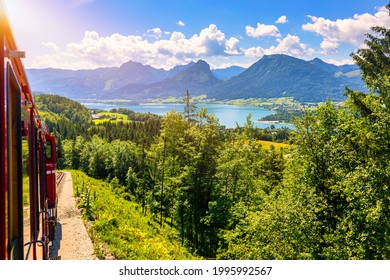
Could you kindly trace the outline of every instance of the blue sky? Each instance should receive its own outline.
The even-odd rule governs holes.
[[[364,35],[372,25],[381,25],[390,28],[390,17],[384,7],[390,1],[386,0],[328,0],[324,1],[310,0],[226,0],[222,1],[188,0],[55,0],[4,0],[19,47],[27,53],[25,64],[27,68],[40,68],[51,67],[71,69],[90,69],[99,67],[118,66],[127,61],[131,60],[161,68],[169,69],[176,65],[204,59],[214,68],[222,68],[234,65],[247,67],[265,55],[281,53],[308,60],[318,57],[328,62],[337,64],[351,63],[350,53],[364,46]]]

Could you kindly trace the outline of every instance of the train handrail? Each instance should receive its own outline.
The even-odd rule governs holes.
[[[38,244],[38,246],[42,246],[43,248],[43,258],[44,260],[48,259],[49,256],[46,256],[46,246],[47,246],[44,241],[40,240],[31,240],[23,245],[25,248],[28,244],[29,248],[28,248],[25,256],[25,260],[28,260],[30,254],[31,248],[33,245],[34,244]]]

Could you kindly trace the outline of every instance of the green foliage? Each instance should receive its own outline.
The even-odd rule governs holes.
[[[314,259],[312,250],[315,248],[318,241],[317,228],[317,222],[311,206],[306,204],[306,201],[310,201],[312,197],[311,192],[298,191],[294,188],[286,188],[273,191],[265,200],[261,207],[261,211],[252,211],[242,214],[243,218],[238,219],[238,223],[233,230],[226,231],[224,235],[225,241],[228,245],[226,250],[221,250],[217,257],[223,259]]]
[[[116,113],[127,116],[128,120],[134,121],[138,121],[143,122],[150,120],[159,120],[160,118],[160,116],[149,113],[137,113],[131,110],[130,110],[123,108],[114,109],[116,108],[110,110],[111,113]]]
[[[318,199],[316,215],[321,225],[319,232],[320,245],[314,255],[315,258],[338,259],[381,259],[390,257],[389,245],[390,243],[388,226],[389,222],[384,205],[390,205],[388,159],[390,151],[386,143],[388,138],[389,116],[381,113],[382,118],[373,120],[371,115],[354,114],[355,106],[348,107],[353,111],[337,110],[328,103],[319,107],[317,115],[306,116],[298,126],[301,133],[297,134],[297,140],[299,156],[296,160],[305,168],[299,176],[302,181],[301,185],[313,188]],[[379,108],[373,101],[370,107],[372,112]]]
[[[95,220],[94,205],[94,204],[96,200],[96,192],[94,192],[93,198],[91,195],[91,191],[90,186],[86,185],[84,181],[81,181],[81,185],[77,184],[74,187],[76,188],[76,192],[75,194],[78,199],[78,204],[77,202],[78,207],[82,209],[82,213],[84,217],[91,221]]]
[[[276,121],[286,123],[292,123],[297,117],[301,117],[303,115],[303,111],[299,110],[280,110],[282,111],[277,111],[275,114],[269,115],[260,119],[263,121]]]
[[[353,58],[360,67],[362,72],[363,78],[366,84],[372,92],[377,92],[384,97],[384,101],[387,106],[389,105],[390,91],[389,83],[390,71],[390,29],[383,27],[377,26],[372,28],[372,30],[375,34],[368,33],[365,43],[367,44],[368,48],[359,49],[356,54],[351,55]],[[388,5],[388,10],[390,10]]]
[[[113,159],[116,165],[106,167],[105,158],[106,154],[111,151],[107,142],[111,142],[115,140],[128,141],[132,141],[138,144],[142,147],[147,147],[152,143],[154,136],[158,135],[161,123],[160,117],[149,114],[138,114],[126,109],[119,109],[115,111],[118,113],[105,113],[119,115],[125,118],[138,121],[133,121],[124,123],[123,121],[115,123],[107,122],[99,124],[95,124],[90,121],[90,111],[78,103],[65,98],[52,95],[39,95],[38,99],[42,104],[40,113],[51,132],[57,137],[57,167],[60,169],[66,168],[83,170],[99,178],[104,178],[108,176],[109,170],[117,167],[119,159]],[[88,116],[88,121],[84,118],[74,117],[75,112],[82,112],[84,117]],[[98,145],[98,149],[94,150],[93,144],[88,144],[88,142],[97,140]],[[113,174],[119,178],[122,184],[125,182],[124,175]],[[98,141],[98,138],[105,142]],[[122,173],[123,169],[117,172]],[[125,165],[129,162],[125,160]],[[79,123],[76,119],[80,119]]]

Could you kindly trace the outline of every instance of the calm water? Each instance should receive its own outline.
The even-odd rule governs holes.
[[[241,126],[243,126],[246,120],[246,116],[251,113],[252,115],[252,121],[255,121],[255,126],[262,128],[268,127],[272,124],[264,122],[257,122],[258,119],[274,113],[275,112],[258,107],[217,104],[196,104],[198,109],[206,107],[208,112],[213,114],[219,119],[219,123],[229,128],[233,128],[236,127],[236,122]],[[163,115],[173,110],[180,112],[184,112],[184,104],[163,104],[149,103],[136,105],[130,104],[116,104],[94,103],[81,103],[86,107],[90,109],[100,109],[109,111],[114,108],[125,108],[141,113],[151,113],[159,115]],[[294,126],[287,124],[273,124],[277,127],[282,127],[286,126],[290,128]]]

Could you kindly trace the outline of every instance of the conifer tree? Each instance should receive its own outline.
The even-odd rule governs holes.
[[[378,94],[382,99],[388,111],[390,108],[390,29],[382,26],[376,26],[371,28],[374,34],[367,33],[365,42],[368,48],[359,49],[356,54],[351,55],[356,63],[360,67],[363,78],[370,91]],[[390,2],[386,7],[390,14]],[[350,90],[348,94],[351,94]]]
[[[185,103],[184,112],[184,116],[188,123],[194,123],[194,116],[197,108],[190,95],[190,93],[188,89],[187,90],[185,96],[183,99],[184,105]]]

